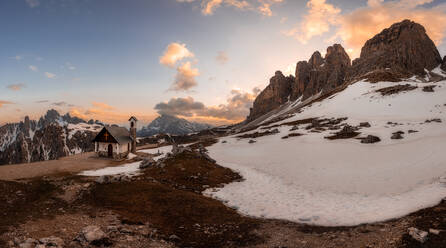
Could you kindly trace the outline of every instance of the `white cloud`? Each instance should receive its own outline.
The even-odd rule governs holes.
[[[160,64],[171,67],[175,66],[176,63],[181,60],[185,58],[192,57],[195,55],[186,48],[186,44],[183,44],[174,42],[170,44],[169,44],[163,54],[160,58],[159,60]]]
[[[49,72],[45,72],[45,76],[48,78],[53,79],[57,76],[54,74]]]
[[[37,66],[31,65],[29,65],[29,69],[35,72],[39,71],[38,70]]]
[[[40,1],[38,0],[25,0],[29,7],[32,8],[38,7],[40,5]]]

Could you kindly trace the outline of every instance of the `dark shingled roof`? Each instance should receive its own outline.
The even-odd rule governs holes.
[[[124,127],[112,126],[105,126],[104,128],[114,137],[119,144],[124,144],[133,142],[132,141],[129,131]]]

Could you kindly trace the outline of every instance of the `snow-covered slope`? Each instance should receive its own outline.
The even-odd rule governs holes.
[[[374,84],[362,81],[351,85],[344,90],[326,99],[303,108],[292,117],[278,122],[269,124],[243,134],[260,133],[278,128],[279,133],[255,138],[238,138],[240,134],[224,138],[218,143],[208,148],[211,156],[220,164],[240,172],[246,180],[230,184],[221,189],[207,190],[208,194],[236,207],[243,213],[259,217],[276,218],[311,224],[332,226],[349,225],[380,221],[402,216],[420,209],[434,205],[446,196],[446,182],[442,177],[446,176],[446,81],[426,83],[413,79],[398,83],[382,82]],[[334,134],[347,123],[360,133],[356,138],[330,140],[325,138]],[[407,84],[418,88],[383,96],[378,90],[389,87]],[[371,135],[379,137],[382,141],[372,144],[364,144],[358,139]],[[394,132],[403,131],[403,139],[390,139]],[[327,125],[329,119],[334,120],[339,118],[349,118],[334,125]],[[300,121],[308,118],[328,119],[320,122]],[[298,133],[302,136],[282,138],[292,133]],[[424,86],[435,86],[432,93]],[[370,127],[365,123],[360,127],[360,122],[368,122]],[[249,143],[250,139],[257,141]]]
[[[188,121],[184,119],[168,115],[161,115],[151,122],[147,127],[143,127],[139,132],[138,130],[138,136],[148,137],[153,135],[162,133],[176,135],[184,135],[212,128],[212,126],[207,124],[197,123]]]

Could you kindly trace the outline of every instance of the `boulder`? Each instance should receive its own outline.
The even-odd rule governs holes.
[[[100,227],[96,226],[88,226],[83,229],[82,230],[78,238],[79,241],[88,243],[89,244],[95,243],[99,243],[105,239],[107,239],[107,235],[102,231]]]
[[[391,137],[391,139],[402,139],[405,138],[401,135],[405,133],[401,131],[399,131],[397,132],[393,133]]]
[[[410,236],[414,239],[421,243],[423,243],[427,241],[428,237],[428,232],[417,229],[417,228],[412,227],[408,229],[409,233]]]
[[[150,167],[156,165],[156,161],[152,158],[144,158],[146,159],[142,160],[139,166],[139,169],[142,169]]]
[[[24,241],[24,242],[19,244],[18,247],[21,248],[34,248],[39,242],[37,240],[30,238],[29,238]]]
[[[270,80],[270,84],[258,95],[253,104],[253,106],[250,110],[250,113],[247,119],[251,121],[265,114],[287,102],[290,95],[291,90],[291,86],[294,81],[294,77],[292,76],[285,77],[281,71],[276,71],[275,75]]]
[[[249,140],[249,142],[247,143],[252,144],[257,142],[254,140]]]
[[[39,239],[40,244],[44,246],[42,247],[56,247],[60,248],[65,246],[64,242],[61,238],[53,236],[45,238],[43,238]]]
[[[437,67],[442,61],[439,53],[434,43],[427,34],[423,26],[409,20],[405,20],[391,26],[367,41],[361,51],[360,57],[354,61],[351,69],[348,74],[348,80],[356,79],[369,73],[378,70],[389,70],[393,72],[398,73],[405,77],[409,77],[413,75],[425,76],[425,69],[431,70]]]
[[[96,179],[96,182],[100,184],[106,184],[111,183],[111,176],[105,175],[103,175]]]

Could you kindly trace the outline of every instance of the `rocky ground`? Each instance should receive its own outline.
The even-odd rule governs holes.
[[[242,179],[237,173],[218,165],[198,152],[187,149],[179,148],[176,156],[170,156],[148,168],[138,177],[114,177],[107,180],[96,180],[78,176],[56,175],[49,177],[40,177],[17,182],[9,181],[0,181],[0,214],[0,247],[183,247],[250,247],[254,248],[267,247],[446,247],[446,201],[435,207],[423,210],[406,217],[386,222],[350,227],[320,227],[303,225],[284,221],[252,218],[238,214],[236,210],[226,207],[222,202],[201,195],[205,189],[219,187],[226,183]],[[199,148],[203,151],[202,145],[193,145],[192,148]],[[213,140],[205,140],[202,144],[211,144]]]

